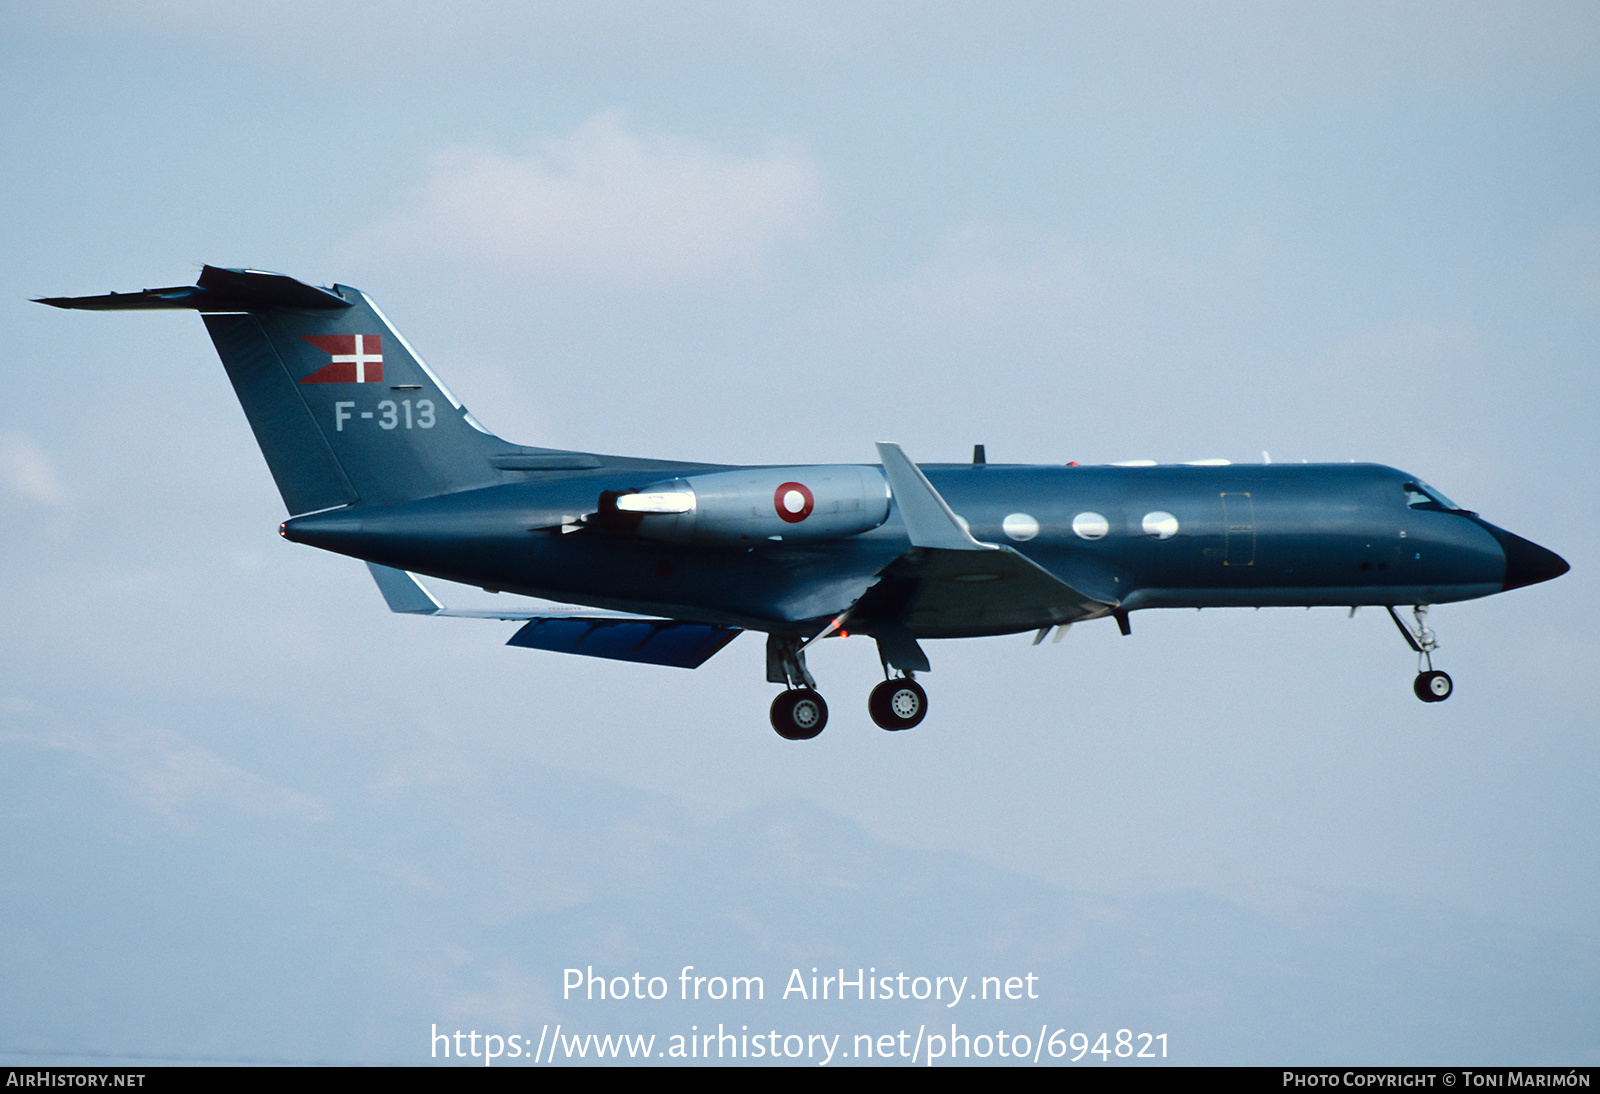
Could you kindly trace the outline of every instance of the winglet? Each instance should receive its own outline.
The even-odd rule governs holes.
[[[395,613],[432,615],[444,612],[444,606],[409,572],[368,562],[366,564],[389,608]]]
[[[912,545],[917,547],[972,551],[997,549],[995,545],[982,543],[974,538],[963,520],[957,516],[914,463],[906,455],[898,444],[881,442],[876,445],[893,496]]]

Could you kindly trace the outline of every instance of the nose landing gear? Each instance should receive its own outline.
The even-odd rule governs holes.
[[[1417,605],[1412,608],[1417,627],[1416,634],[1402,621],[1391,605],[1385,607],[1411,648],[1418,654],[1418,674],[1414,681],[1413,690],[1417,697],[1424,702],[1440,702],[1450,697],[1453,691],[1453,682],[1447,673],[1434,669],[1430,654],[1439,647],[1435,634],[1426,625],[1427,605]]]

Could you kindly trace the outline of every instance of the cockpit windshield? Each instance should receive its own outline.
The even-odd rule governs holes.
[[[1408,506],[1414,509],[1457,512],[1466,512],[1463,509],[1440,492],[1423,482],[1418,481],[1405,484],[1406,497]]]

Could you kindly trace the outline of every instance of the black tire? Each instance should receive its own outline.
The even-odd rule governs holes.
[[[894,731],[906,730],[915,727],[925,718],[928,705],[927,695],[923,688],[913,680],[903,678],[884,681],[876,686],[869,695],[869,713],[874,723],[885,730]]]
[[[772,726],[779,735],[788,740],[809,740],[820,734],[826,726],[828,715],[827,705],[821,695],[814,690],[801,688],[785,691],[775,698],[769,712]]]
[[[1453,691],[1453,683],[1447,673],[1435,670],[1421,673],[1415,678],[1414,691],[1418,698],[1425,702],[1441,702],[1450,697]]]

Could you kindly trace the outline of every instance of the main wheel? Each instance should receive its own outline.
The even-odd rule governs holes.
[[[875,724],[886,730],[895,731],[913,728],[923,720],[927,711],[928,701],[924,689],[914,681],[908,678],[885,680],[876,686],[869,695],[868,711]]]
[[[814,690],[802,688],[788,690],[779,694],[772,703],[770,710],[771,725],[781,737],[790,740],[808,740],[820,734],[825,727],[828,716],[827,706],[821,695]]]
[[[1414,691],[1418,698],[1425,702],[1439,702],[1445,700],[1453,693],[1453,683],[1447,673],[1435,670],[1421,673],[1415,678]]]

